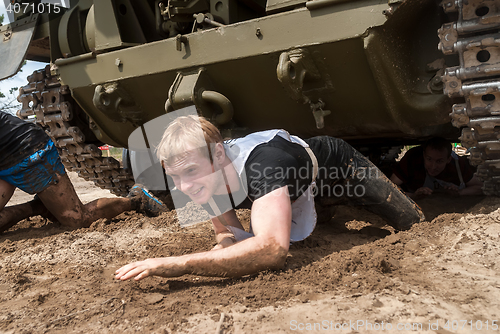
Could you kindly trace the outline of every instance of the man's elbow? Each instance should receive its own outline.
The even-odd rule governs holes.
[[[275,254],[275,259],[273,263],[273,267],[272,269],[278,270],[283,268],[285,265],[286,260],[288,252],[287,250],[281,247],[280,247],[278,251]]]
[[[281,243],[274,239],[268,241],[266,246],[267,250],[266,262],[269,268],[275,270],[282,269],[285,264],[288,252],[288,244]]]

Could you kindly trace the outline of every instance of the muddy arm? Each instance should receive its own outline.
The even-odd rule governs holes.
[[[415,200],[429,195],[432,194],[432,190],[426,187],[423,187],[418,189],[415,193],[405,192],[404,193],[410,198]],[[404,182],[397,176],[393,173],[390,178],[390,180],[399,187],[401,191],[403,191],[401,187],[401,186]]]
[[[459,191],[460,196],[469,195],[483,195],[482,186],[483,188],[483,183],[477,176],[473,176],[471,180],[470,181],[466,183],[466,188],[463,189]]]
[[[278,269],[284,265],[289,246],[291,223],[291,206],[286,185],[262,197],[253,203],[251,216],[253,231],[255,236],[242,241],[229,247],[211,251],[186,255],[178,257],[157,258],[133,263],[116,270],[116,279],[125,280],[134,277],[136,281],[149,276],[175,277],[187,274],[192,274],[204,276],[224,276],[237,277],[269,269]]]

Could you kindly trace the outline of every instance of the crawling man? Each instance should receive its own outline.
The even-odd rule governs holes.
[[[218,129],[205,119],[195,116],[182,116],[173,121],[167,128],[157,149],[157,154],[167,174],[172,178],[176,188],[201,205],[210,215],[218,244],[210,251],[174,257],[149,259],[126,265],[116,271],[116,279],[125,280],[132,278],[139,280],[152,275],[167,277],[173,277],[189,274],[209,276],[241,276],[265,270],[282,268],[291,242],[302,240],[311,234],[316,224],[314,196],[348,196],[349,201],[381,216],[397,230],[405,230],[424,219],[421,210],[368,160],[343,140],[325,136],[303,140],[282,130],[272,130],[254,133],[241,138],[224,142]],[[245,231],[234,212],[238,208],[251,208],[251,231]]]

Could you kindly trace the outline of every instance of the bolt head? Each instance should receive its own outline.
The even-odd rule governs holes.
[[[200,13],[196,15],[196,21],[198,24],[202,24],[203,23],[205,18],[205,14],[201,13]]]

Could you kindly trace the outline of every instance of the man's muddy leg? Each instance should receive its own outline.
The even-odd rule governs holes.
[[[73,227],[81,227],[84,220],[84,207],[77,195],[71,182],[66,174],[62,175],[58,175],[58,182],[49,186],[38,194],[39,197],[45,206],[61,224]]]
[[[5,206],[11,198],[15,190],[15,186],[12,185],[4,180],[0,180],[0,233],[8,229],[14,225],[19,221],[23,219],[24,214],[23,210],[15,209],[14,210],[9,207],[5,208]]]
[[[0,211],[2,210],[11,198],[14,192],[16,187],[5,181],[0,179]]]
[[[101,198],[85,204],[85,209],[87,218],[87,222],[88,226],[98,219],[103,218],[110,219],[118,215],[123,212],[133,210],[135,209],[132,204],[131,200],[128,198]]]
[[[80,200],[71,182],[66,174],[62,175],[58,175],[58,183],[50,186],[38,194],[44,205],[55,217],[61,224],[72,227],[88,227],[96,220],[102,218],[111,218],[125,211],[132,210],[132,204],[129,198],[104,198],[98,199],[85,205]]]
[[[44,206],[42,202],[38,199],[35,199],[29,202],[17,205],[11,206],[6,207],[0,211],[0,233],[10,228],[20,221],[27,218],[34,216],[40,215],[45,216],[48,214],[48,210]]]
[[[353,204],[361,206],[365,209],[378,215],[385,219],[391,226],[398,230],[407,230],[414,224],[425,220],[423,213],[416,203],[405,194],[393,183],[372,163],[368,159],[358,152],[353,155],[356,167],[354,176],[346,180],[346,184],[351,184],[353,196],[347,199]]]
[[[306,140],[314,152],[319,161],[323,161],[324,166],[319,171],[317,180],[320,196],[333,200],[344,199],[352,205],[359,206],[382,217],[392,226],[399,230],[408,229],[415,223],[422,221],[424,217],[422,212],[418,206],[402,192],[368,159],[351,146],[341,139],[326,136],[322,136]]]

